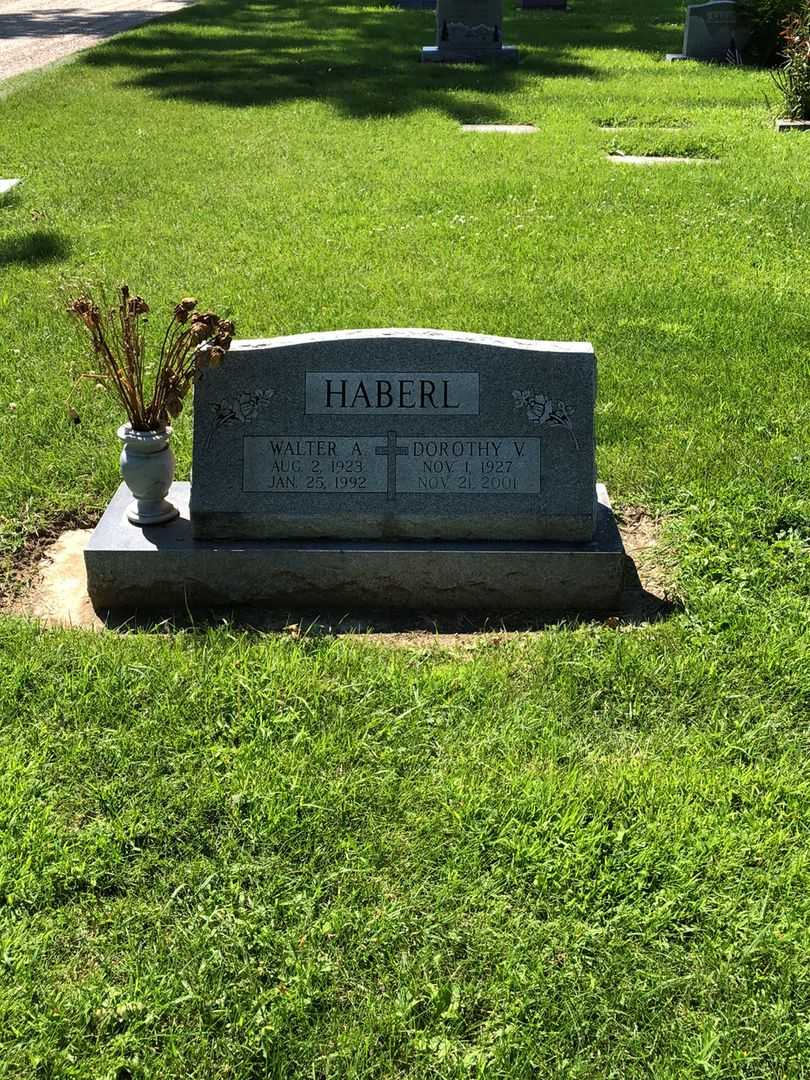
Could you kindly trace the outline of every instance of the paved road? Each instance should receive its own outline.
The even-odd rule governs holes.
[[[47,0],[0,0],[0,79],[37,68],[94,44],[103,39],[162,14],[183,8],[195,0],[77,0],[70,6]]]

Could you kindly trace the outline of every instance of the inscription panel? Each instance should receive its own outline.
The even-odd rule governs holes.
[[[310,415],[340,415],[351,414],[380,415],[425,414],[451,416],[479,415],[479,374],[471,371],[455,372],[360,371],[338,372],[306,371],[305,376],[305,414]]]
[[[404,493],[519,494],[538,494],[540,490],[540,438],[478,438],[474,439],[420,438],[407,438],[397,440],[405,453],[397,462],[397,490]]]
[[[385,439],[366,437],[320,437],[279,435],[275,436],[250,436],[244,438],[243,492],[303,492],[309,494],[338,494],[388,493],[388,471],[385,457],[375,451],[385,446]]]
[[[401,438],[393,431],[379,437],[357,436],[322,438],[293,435],[244,437],[243,492],[329,494],[386,494],[390,499],[399,494],[538,494],[540,490],[540,438]]]

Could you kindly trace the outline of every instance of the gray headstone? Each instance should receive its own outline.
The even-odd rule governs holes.
[[[688,6],[685,26],[683,54],[670,55],[670,59],[723,60],[741,53],[746,47],[750,39],[750,29],[739,16],[734,0],[713,0],[709,3]]]
[[[494,60],[517,60],[517,50],[512,47],[504,47],[502,37],[502,0],[436,0],[436,45],[423,50],[422,57],[424,61],[455,62],[484,62]]]
[[[322,333],[254,341],[235,341],[222,366],[206,369],[195,389],[191,520],[195,537],[211,539],[518,540],[588,541],[593,537],[596,513],[594,440],[595,356],[588,343],[555,343],[426,330],[387,329]]]

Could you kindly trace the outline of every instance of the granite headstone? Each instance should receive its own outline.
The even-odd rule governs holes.
[[[502,38],[502,0],[436,0],[436,45],[422,49],[422,60],[428,62],[472,62],[517,61],[519,52],[514,46],[504,46]]]
[[[751,35],[750,29],[740,16],[734,0],[713,0],[707,3],[688,6],[684,34],[683,52],[679,54],[667,54],[667,60],[684,60],[689,59],[712,61],[736,60],[747,46]]]
[[[235,343],[221,366],[205,368],[195,388],[192,483],[175,481],[168,496],[181,512],[170,524],[140,528],[127,521],[128,490],[121,484],[85,551],[89,594],[96,608],[186,610],[216,606],[388,608],[579,611],[616,609],[624,573],[624,551],[604,487],[594,483],[595,358],[590,344],[522,340],[438,331],[389,329],[322,333]]]
[[[580,343],[550,343],[421,330],[391,330],[326,333],[256,341],[236,341],[222,366],[206,370],[196,387],[191,518],[198,538],[476,539],[587,540],[593,536],[595,517],[594,415],[595,359],[591,346]]]

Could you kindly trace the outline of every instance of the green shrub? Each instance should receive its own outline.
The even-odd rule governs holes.
[[[755,62],[768,65],[776,64],[781,52],[780,29],[787,18],[797,10],[802,0],[737,0],[738,14],[748,22],[752,29],[752,37],[746,52],[747,58]]]
[[[781,53],[783,61],[773,73],[774,80],[783,98],[782,114],[785,118],[800,120],[810,120],[810,0],[802,0],[800,10],[786,19],[782,26],[780,34]]]

